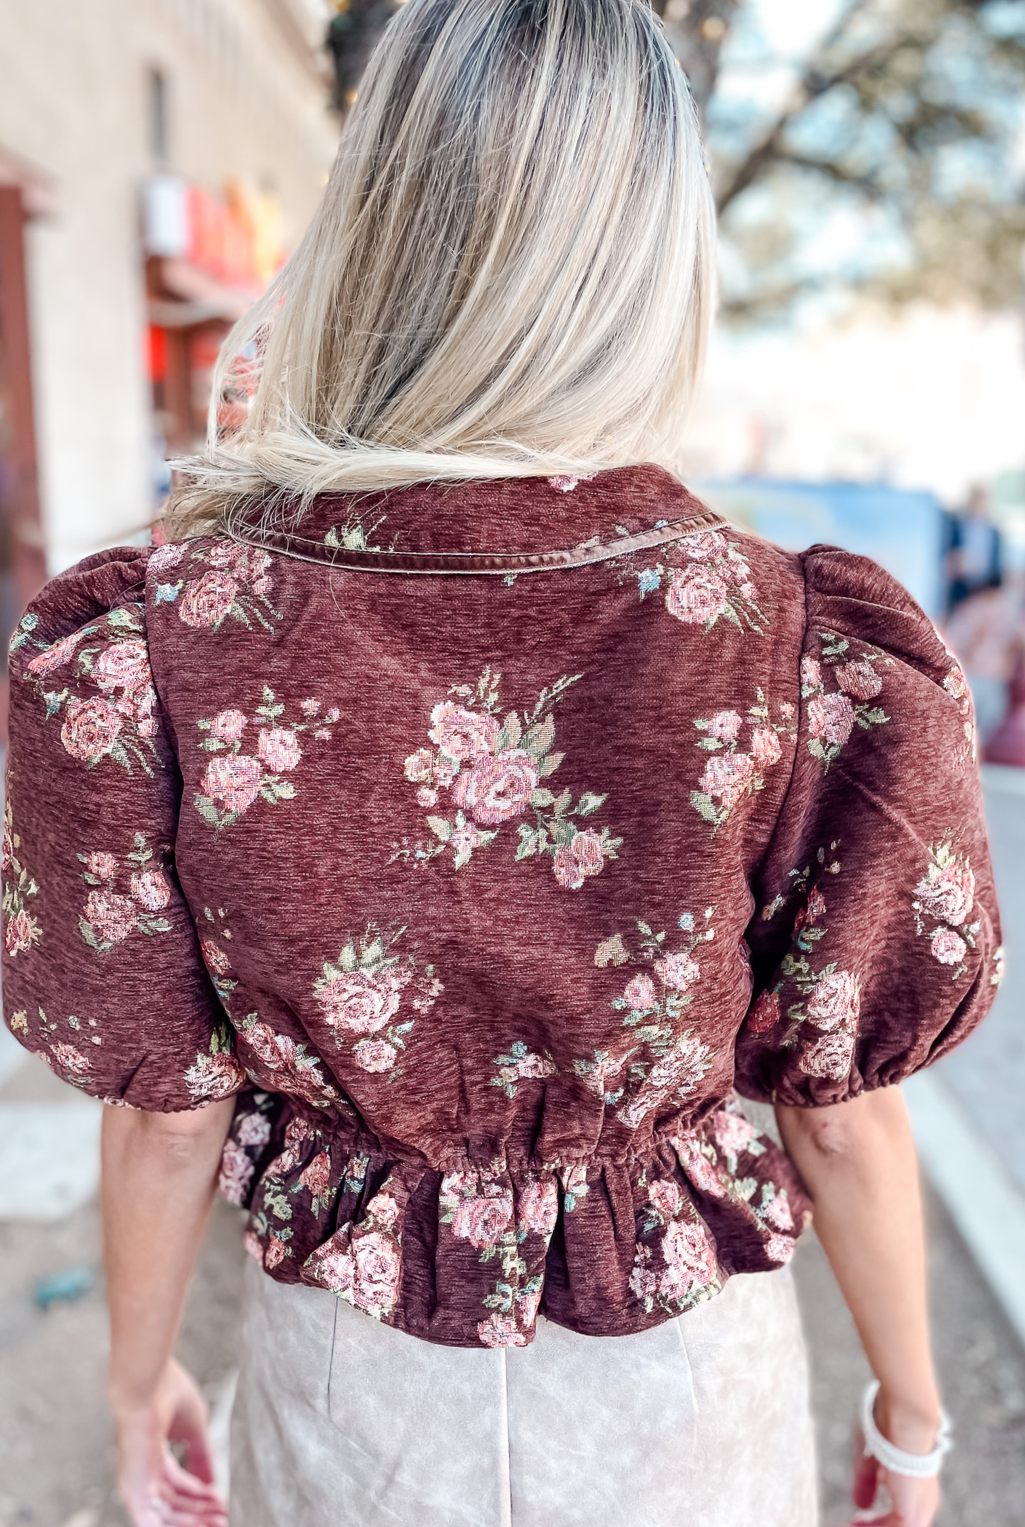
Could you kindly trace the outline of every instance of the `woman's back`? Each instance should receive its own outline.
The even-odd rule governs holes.
[[[317,501],[291,537],[260,530],[105,556],[56,582],[24,624],[13,660],[11,822],[28,873],[46,856],[48,871],[26,909],[37,927],[4,979],[28,1040],[71,1081],[145,1109],[182,1108],[247,1087],[224,1163],[227,1190],[252,1205],[250,1248],[278,1280],[321,1283],[401,1328],[446,1344],[519,1344],[532,1338],[535,1312],[591,1334],[638,1331],[718,1292],[729,1275],[785,1262],[808,1203],[787,1159],[737,1113],[732,1090],[782,1102],[833,1102],[907,1073],[961,1036],[985,1007],[995,964],[991,893],[963,680],[923,615],[878,567],[827,548],[794,558],[717,520],[662,470],[636,467],[591,479],[444,485]],[[865,882],[881,820],[893,838],[885,867]],[[532,557],[570,549],[567,565],[529,571]],[[64,823],[59,863],[47,846],[57,817]]]

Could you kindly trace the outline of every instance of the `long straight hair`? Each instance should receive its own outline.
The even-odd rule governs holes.
[[[225,522],[254,499],[294,517],[319,493],[374,490],[430,480],[588,473],[642,461],[676,464],[687,410],[700,377],[714,303],[714,212],[696,119],[683,73],[647,0],[409,0],[386,28],[344,130],[329,185],[303,242],[266,293],[228,335],[215,372],[207,441],[203,455],[177,464],[185,479],[170,505],[169,529],[183,535]],[[225,400],[234,397],[236,420],[225,428]]]

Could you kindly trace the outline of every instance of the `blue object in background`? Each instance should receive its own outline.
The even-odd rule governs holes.
[[[83,1297],[92,1290],[95,1284],[95,1275],[92,1268],[85,1266],[75,1266],[51,1276],[37,1281],[34,1290],[34,1301],[38,1307],[44,1310],[48,1309],[56,1302],[73,1302]]]
[[[773,541],[788,550],[799,551],[817,543],[831,544],[873,559],[899,580],[934,620],[944,613],[946,591],[941,507],[932,493],[897,489],[883,485],[791,482],[754,478],[727,479],[690,483],[695,493],[738,526]]]

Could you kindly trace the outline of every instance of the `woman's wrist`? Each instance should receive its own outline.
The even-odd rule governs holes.
[[[920,1396],[896,1395],[881,1386],[874,1405],[874,1420],[881,1434],[898,1449],[913,1454],[928,1454],[935,1448],[943,1422],[943,1416],[938,1394],[934,1391]]]

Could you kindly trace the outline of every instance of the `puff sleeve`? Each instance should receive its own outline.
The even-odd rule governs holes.
[[[146,549],[124,548],[88,559],[47,585],[12,638],[10,662],[10,731],[3,843],[3,990],[5,1021],[15,1036],[65,1080],[100,1098],[152,1111],[186,1110],[234,1093],[245,1083],[200,953],[195,925],[175,873],[174,848],[182,786],[171,734],[153,684],[145,620]]]
[[[831,548],[817,547],[803,555],[807,614],[800,673],[800,729],[793,777],[770,846],[753,886],[755,909],[747,934],[754,979],[753,1000],[737,1044],[737,1087],[749,1097],[801,1106],[828,1105],[906,1078],[962,1041],[991,1006],[1002,970],[998,915],[975,754],[974,718],[967,683],[929,620],[903,588],[873,562]]]

